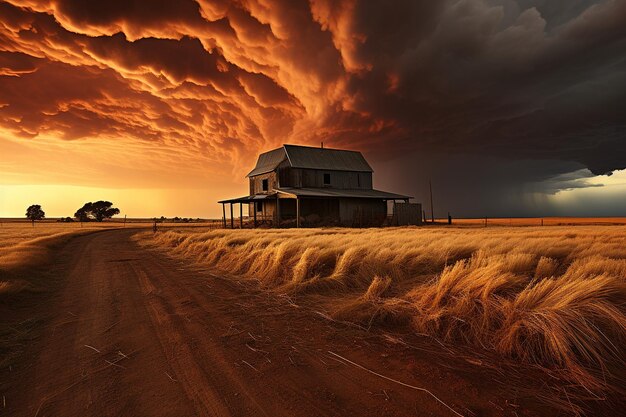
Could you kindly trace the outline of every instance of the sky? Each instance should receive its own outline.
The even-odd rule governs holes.
[[[87,201],[110,200],[128,217],[221,217],[217,200],[247,194],[246,174],[254,165],[258,154],[286,143],[360,150],[373,167],[375,188],[409,195],[428,205],[428,182],[432,183],[436,215],[471,216],[626,216],[626,0],[361,0],[173,0],[88,2],[80,0],[0,0],[0,217],[21,217],[29,204],[41,204],[48,216],[70,216]]]

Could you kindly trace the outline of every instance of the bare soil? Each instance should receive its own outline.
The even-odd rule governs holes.
[[[398,339],[398,335],[366,330],[329,320],[316,312],[315,305],[295,305],[286,297],[277,297],[244,282],[225,278],[212,270],[202,270],[169,258],[165,253],[143,249],[131,240],[134,230],[110,230],[74,238],[56,253],[54,264],[45,271],[29,272],[49,278],[54,288],[45,293],[0,301],[0,315],[7,326],[15,330],[15,343],[0,353],[19,352],[0,373],[0,416],[404,416],[550,416],[571,414],[565,409],[551,408],[525,387],[545,386],[537,372],[494,369],[464,360],[427,338]]]

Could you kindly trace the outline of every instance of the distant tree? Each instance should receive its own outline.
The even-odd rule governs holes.
[[[112,203],[108,201],[98,201],[96,202],[89,202],[75,212],[74,216],[81,221],[89,221],[94,220],[100,222],[104,220],[120,213],[120,209],[112,207]]]
[[[37,220],[42,220],[45,216],[45,212],[42,210],[40,205],[32,205],[27,208],[26,213],[26,218],[27,218],[32,221],[33,226],[34,228],[34,222]]]
[[[90,211],[92,203],[86,203],[84,206],[75,212],[74,217],[80,221],[81,222],[86,222],[92,220],[89,216]]]

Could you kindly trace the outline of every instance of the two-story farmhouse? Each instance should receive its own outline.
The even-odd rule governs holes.
[[[354,151],[291,145],[283,146],[260,155],[254,169],[249,174],[249,196],[219,201],[223,204],[224,226],[226,226],[226,204],[230,204],[230,226],[234,228],[233,213],[233,204],[239,204],[240,216],[243,217],[242,205],[249,204],[249,216],[254,219],[255,225],[261,222],[268,222],[276,226],[291,224],[298,227],[302,224],[310,225],[319,224],[351,226],[381,225],[387,216],[387,201],[400,201],[407,202],[411,197],[373,189],[372,169],[361,153]]]

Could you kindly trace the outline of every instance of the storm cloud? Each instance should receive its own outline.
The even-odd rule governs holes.
[[[285,142],[362,149],[376,164],[409,173],[414,165],[433,166],[431,155],[449,155],[440,171],[471,177],[479,160],[492,167],[491,176],[511,164],[516,173],[508,177],[513,186],[543,181],[545,194],[572,187],[572,176],[607,174],[626,167],[626,6],[625,0],[443,0],[439,1],[275,0],[212,1],[204,0],[83,2],[79,0],[0,1],[0,130],[28,141],[45,134],[69,142],[87,138],[110,142],[134,141],[164,160],[174,155],[199,166],[218,166],[229,174],[244,174],[258,153]],[[443,175],[434,168],[426,176]],[[492,190],[499,189],[498,181],[491,180]],[[382,179],[387,184],[395,174]]]

